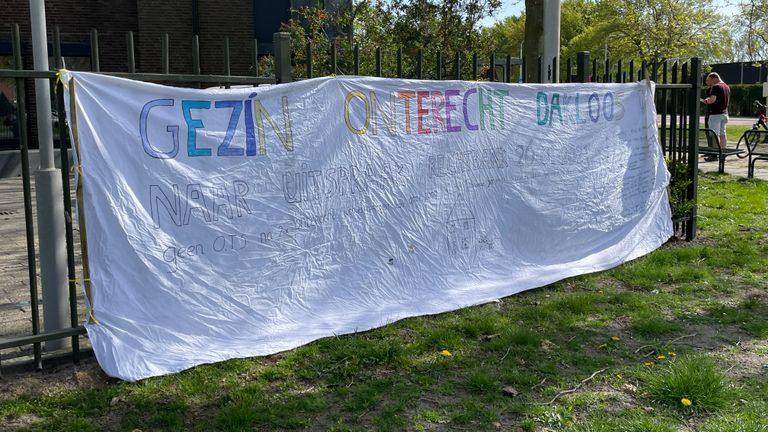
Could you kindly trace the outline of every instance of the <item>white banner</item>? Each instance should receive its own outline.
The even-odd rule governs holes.
[[[107,374],[131,381],[237,357],[264,355],[290,349],[322,337],[371,329],[405,317],[442,312],[486,302],[576,275],[607,269],[654,250],[673,234],[666,188],[669,178],[658,142],[650,83],[529,85],[457,81],[425,81],[352,77],[323,78],[270,87],[204,90],[175,88],[86,73],[65,72],[68,91],[75,90],[94,314],[99,323],[86,325],[98,360]]]

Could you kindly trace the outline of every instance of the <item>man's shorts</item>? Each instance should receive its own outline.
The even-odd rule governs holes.
[[[714,130],[718,136],[726,136],[726,125],[728,122],[728,114],[716,114],[709,116],[708,124],[710,129]]]

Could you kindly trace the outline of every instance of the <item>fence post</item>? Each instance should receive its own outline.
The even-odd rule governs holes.
[[[543,80],[543,76],[542,57],[538,55],[537,60],[537,82],[542,84]]]
[[[460,81],[461,77],[461,56],[459,52],[457,51],[454,56],[455,57],[454,62],[455,60],[455,79]]]
[[[25,81],[21,78],[16,78],[17,110],[17,124],[21,149],[21,161],[24,202],[29,282],[32,329],[34,335],[40,334],[40,329],[37,276],[37,269],[35,257],[36,253],[34,238],[34,217],[32,209],[32,200],[28,150],[27,109],[26,104]],[[14,67],[19,70],[23,70],[19,25],[15,23],[12,28]],[[33,346],[34,363],[37,370],[42,370],[41,344],[36,342]]]
[[[135,55],[134,36],[132,31],[128,31],[126,35],[127,52],[128,58],[127,57],[128,69],[128,73],[136,73],[135,60]]]
[[[496,81],[495,76],[495,54],[491,53],[490,59],[490,63],[488,80],[492,82]]]
[[[277,32],[273,34],[274,57],[275,79],[278,84],[284,83],[288,83],[292,81],[291,56],[291,43],[290,34],[286,32]]]
[[[65,121],[58,121],[60,157],[62,181],[63,201],[65,216],[65,226],[67,257],[70,316],[70,323],[73,328],[78,327],[77,297],[76,274],[74,252],[72,218],[72,204],[69,177],[69,161],[67,139],[67,127]],[[60,27],[56,26],[54,30],[54,59],[56,69],[62,69],[64,65],[61,49]],[[56,95],[57,107],[57,115],[60,120],[66,118],[63,95],[63,82],[57,80],[56,86],[58,90]],[[74,335],[71,339],[73,360],[79,363],[79,337]]]
[[[416,71],[417,79],[423,79],[423,51],[420,47],[417,52],[417,60]]]
[[[228,36],[225,36],[224,41],[224,74],[228,76],[231,75],[230,49],[229,38]],[[169,59],[169,53],[168,56]]]
[[[699,129],[700,109],[699,96],[702,83],[701,62],[699,58],[695,57],[690,60],[690,83],[692,87],[689,96],[690,117],[688,123],[690,130],[688,137],[688,145],[689,157],[688,172],[692,183],[689,185],[686,198],[695,203],[697,202],[698,172],[698,149]],[[686,227],[686,240],[694,240],[696,236],[697,225],[696,221],[697,217],[697,208],[695,205],[690,212],[690,219]]]
[[[199,49],[199,35],[193,35],[192,55],[193,69],[193,74],[200,75],[201,73],[200,52]]]
[[[100,72],[99,47],[99,42],[98,31],[95,29],[91,29],[90,33],[91,53],[91,72]]]
[[[168,33],[163,33],[161,36],[161,68],[163,74],[169,74],[170,72],[169,36]]]
[[[397,78],[403,78],[402,56],[402,48],[398,47],[396,55],[396,70]]]
[[[353,74],[356,76],[360,75],[360,64],[359,45],[355,42],[353,49]]]
[[[307,39],[306,46],[306,78],[313,78],[313,63],[312,58],[313,54],[312,49],[312,43],[311,39]]]
[[[259,74],[258,59],[258,42],[255,38],[253,41],[252,54],[252,73],[254,76],[258,76]]]
[[[512,64],[511,59],[511,55],[508,54],[506,57],[505,72],[505,81],[503,82],[510,83],[511,81],[511,70]]]
[[[334,75],[337,73],[338,66],[337,63],[337,47],[336,40],[335,38],[331,40],[330,45],[331,50],[330,51],[331,74]]]
[[[588,82],[588,78],[587,70],[590,60],[590,53],[587,51],[582,51],[577,53],[577,64],[576,81],[581,83]]]

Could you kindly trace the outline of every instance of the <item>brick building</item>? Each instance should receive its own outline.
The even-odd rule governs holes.
[[[291,18],[291,11],[303,6],[317,4],[312,0],[231,0],[224,2],[209,0],[97,0],[93,1],[71,0],[47,0],[46,15],[50,44],[54,26],[60,28],[64,56],[72,59],[90,56],[90,29],[96,29],[99,34],[101,71],[127,71],[127,50],[126,33],[131,30],[134,34],[137,72],[160,72],[162,33],[169,33],[170,73],[192,73],[192,37],[197,34],[200,42],[201,72],[205,74],[219,74],[224,72],[224,41],[227,36],[230,42],[231,72],[236,75],[248,75],[251,70],[253,40],[259,40],[259,53],[272,53],[272,33],[279,31],[280,25]],[[0,4],[0,56],[11,56],[10,36],[12,23],[20,24],[26,68],[31,68],[31,49],[29,11],[29,0],[3,0]],[[326,9],[335,13],[349,6],[349,0],[326,0],[323,4]]]
[[[304,6],[317,4],[317,0],[230,0],[225,2],[210,0],[45,0],[49,50],[52,56],[53,29],[59,27],[65,66],[73,70],[91,70],[91,29],[97,29],[99,37],[99,70],[106,72],[128,72],[127,32],[133,32],[136,72],[161,73],[161,40],[164,33],[168,33],[170,73],[193,73],[192,35],[198,35],[200,50],[200,66],[202,74],[225,74],[224,54],[225,38],[229,38],[230,70],[232,75],[249,75],[253,73],[253,46],[256,39],[260,55],[272,53],[272,34],[291,18],[292,11]],[[29,0],[1,0],[0,5],[0,69],[11,68],[13,64],[11,34],[13,23],[20,26],[24,69],[33,69]],[[0,112],[0,148],[18,148],[18,129],[15,124],[15,116]],[[7,105],[16,101],[15,89],[12,80],[0,80],[0,101]],[[36,148],[32,83],[28,82],[27,90],[30,119],[30,147]],[[350,0],[327,0],[319,3],[332,13],[338,13],[351,5]]]

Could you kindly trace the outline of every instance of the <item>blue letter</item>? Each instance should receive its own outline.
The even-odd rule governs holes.
[[[150,110],[157,106],[174,106],[174,99],[156,99],[145,104],[140,115],[140,135],[142,140],[142,144],[145,152],[152,157],[161,159],[172,158],[176,156],[179,147],[178,134],[179,125],[170,125],[166,127],[166,130],[171,133],[173,141],[173,148],[167,152],[162,152],[154,148],[150,143],[147,134],[147,120]]]
[[[608,91],[604,97],[603,104],[603,112],[604,118],[608,121],[609,121],[613,120],[614,116],[614,97],[612,93]],[[608,110],[606,106],[606,101],[607,103],[609,95],[611,100],[610,109],[610,116],[608,116]]]
[[[585,119],[581,118],[580,113],[580,106],[579,102],[580,98],[580,94],[578,93],[577,92],[575,102],[576,120],[576,124],[581,124],[586,123]]]
[[[232,108],[232,112],[230,118],[225,136],[222,143],[218,148],[217,153],[218,156],[243,156],[243,148],[229,148],[230,144],[236,130],[242,108],[242,101],[233,100],[231,101],[215,101],[215,108]]]
[[[537,92],[537,123],[540,125],[546,125],[549,119],[549,106],[547,97],[544,92]],[[545,107],[545,114],[543,119],[541,116],[541,103],[543,100]]]
[[[559,98],[559,94],[555,92],[552,96],[550,106],[551,106],[549,123],[550,121],[550,127],[554,118],[555,111],[556,109],[562,126],[563,122],[560,104]]]
[[[182,105],[183,115],[188,128],[188,139],[187,143],[188,153],[189,157],[204,156],[211,156],[211,149],[197,149],[196,144],[196,129],[205,127],[202,121],[198,119],[192,119],[190,112],[191,109],[210,109],[210,102],[206,101],[197,101],[183,100]]]
[[[589,115],[593,123],[596,123],[599,119],[600,109],[599,98],[598,94],[593,92],[590,96],[588,101]],[[593,99],[597,102],[596,107],[597,105],[597,111],[593,117],[592,104]]]

